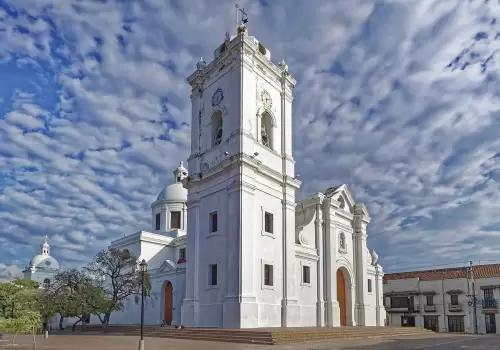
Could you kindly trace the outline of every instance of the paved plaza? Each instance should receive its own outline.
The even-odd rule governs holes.
[[[145,343],[146,350],[200,350],[234,350],[269,349],[282,350],[286,349],[293,350],[352,350],[356,349],[375,350],[400,350],[419,349],[442,350],[456,349],[471,350],[491,350],[500,349],[500,336],[458,336],[437,334],[430,337],[420,337],[389,339],[378,339],[333,341],[322,343],[315,343],[292,345],[283,345],[277,346],[207,342],[162,338],[146,338]],[[138,337],[107,335],[53,334],[47,339],[37,335],[36,350],[86,350],[90,349],[109,350],[136,350],[138,346]],[[20,335],[16,341],[15,349],[32,349],[32,336]],[[0,349],[12,347],[5,346],[8,342],[3,339],[0,343]]]

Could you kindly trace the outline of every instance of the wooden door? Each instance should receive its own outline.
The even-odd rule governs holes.
[[[345,285],[345,281],[343,272],[339,269],[336,274],[337,288],[337,300],[339,304],[340,314],[340,324],[341,326],[345,326],[347,325],[346,308],[346,300]]]
[[[166,322],[167,325],[171,325],[173,317],[173,288],[171,282],[168,282],[165,288],[164,313],[164,318]]]

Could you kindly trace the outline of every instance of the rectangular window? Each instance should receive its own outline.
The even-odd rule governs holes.
[[[368,279],[368,292],[371,293],[372,291],[372,280],[370,279]]]
[[[310,267],[305,265],[303,265],[303,283],[306,284],[310,284]]]
[[[217,232],[218,230],[218,217],[217,212],[214,212],[210,214],[210,220],[209,225],[210,233]]]
[[[433,303],[434,297],[431,295],[427,295],[426,298],[426,305],[428,306],[432,306],[435,304]]]
[[[183,259],[186,260],[186,248],[180,248],[179,253],[179,259]]]
[[[181,227],[181,212],[177,211],[174,211],[170,213],[170,227],[173,229],[180,229]]]
[[[265,264],[264,267],[264,285],[269,286],[273,286],[273,266],[271,265]]]
[[[487,288],[489,289],[484,289],[484,299],[488,299],[489,300],[493,299],[493,289],[491,288]]]
[[[461,333],[465,332],[464,321],[464,316],[448,316],[448,331],[451,332],[461,332]]]
[[[409,305],[409,298],[407,297],[391,297],[390,306],[392,308],[407,308]]]
[[[264,226],[265,232],[269,233],[273,233],[273,214],[269,213],[270,212],[265,212],[264,219]]]
[[[156,230],[160,230],[161,224],[161,215],[162,214],[158,213],[155,218],[156,220],[156,226],[155,224]]]
[[[209,285],[214,286],[218,285],[217,284],[217,264],[212,264],[210,265],[209,266]]]
[[[458,298],[458,294],[454,294],[450,296],[451,298],[451,305],[459,305]]]

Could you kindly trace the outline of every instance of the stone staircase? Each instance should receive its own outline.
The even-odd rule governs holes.
[[[144,337],[169,338],[223,342],[272,345],[279,344],[293,344],[317,341],[356,339],[391,338],[405,336],[422,336],[435,334],[422,328],[398,327],[347,327],[325,328],[268,328],[246,329],[200,328],[189,328],[179,329],[167,327],[162,328],[157,326],[144,326]],[[129,336],[140,336],[140,326],[109,325],[106,331],[108,333],[119,334]],[[84,328],[79,326],[79,331],[92,332],[104,332],[103,327],[99,325],[88,325]]]

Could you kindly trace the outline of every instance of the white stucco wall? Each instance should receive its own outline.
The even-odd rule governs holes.
[[[468,303],[472,300],[467,294],[473,295],[472,285],[466,278],[454,279],[432,280],[420,280],[416,278],[409,279],[389,280],[383,286],[385,293],[416,291],[418,294],[414,296],[414,303],[418,308],[418,312],[411,313],[415,318],[415,325],[418,327],[424,327],[424,316],[438,316],[439,332],[448,332],[448,316],[464,316],[464,327],[466,333],[474,333],[474,307]],[[475,294],[477,299],[476,310],[477,329],[479,334],[486,334],[485,317],[484,310],[482,306],[482,301],[484,298],[484,293],[480,286],[496,286],[500,284],[500,277],[490,278],[475,279]],[[390,307],[390,297],[385,297],[386,306],[388,313],[389,325],[394,326],[401,326],[401,316],[403,316],[402,310],[396,309]],[[461,311],[450,311],[451,296],[446,292],[460,289],[462,293],[458,295],[458,301]],[[426,292],[435,292],[433,299],[434,307],[426,306]],[[500,333],[500,319],[495,310],[493,310],[497,324],[497,333]],[[494,299],[500,299],[500,289],[494,288]]]

